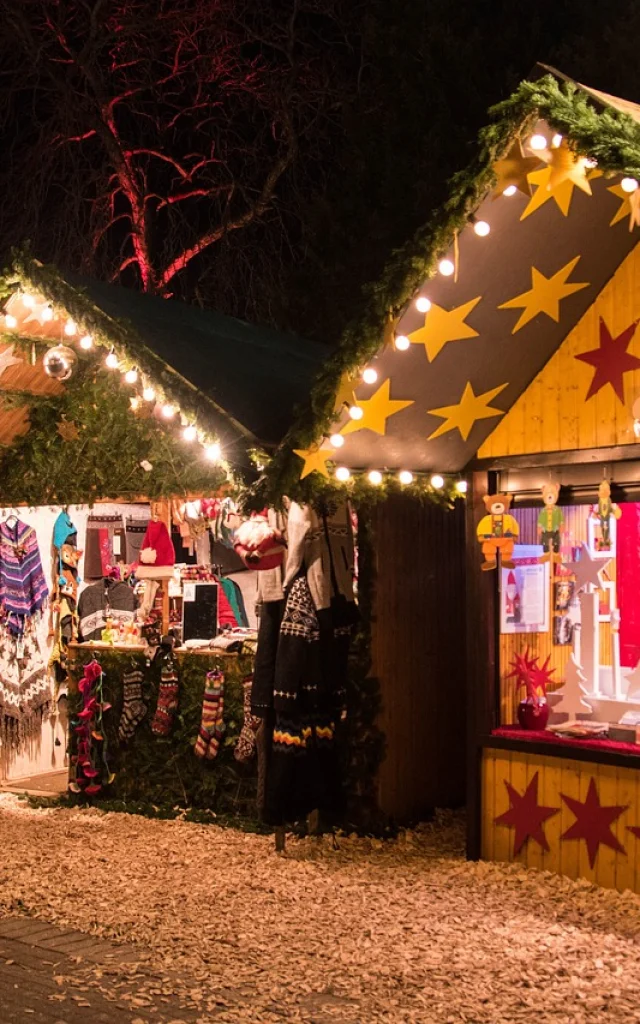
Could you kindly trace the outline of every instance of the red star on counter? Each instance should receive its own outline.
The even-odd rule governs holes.
[[[623,374],[640,366],[640,359],[627,351],[639,321],[634,322],[615,338],[613,338],[603,318],[600,316],[600,344],[598,348],[575,356],[575,358],[592,366],[595,370],[585,401],[600,391],[609,382],[620,400],[624,404],[624,391]]]
[[[510,806],[508,810],[494,819],[496,823],[515,827],[514,850],[514,856],[518,853],[526,841],[530,838],[536,841],[543,850],[549,850],[549,845],[544,832],[543,825],[546,820],[559,812],[559,808],[555,808],[538,805],[538,772],[536,772],[522,796],[505,780],[505,785],[509,796]]]
[[[628,805],[616,805],[604,806],[600,804],[594,777],[590,781],[587,797],[584,803],[561,793],[560,795],[577,819],[561,836],[561,840],[574,839],[584,839],[587,845],[590,867],[594,867],[600,844],[608,846],[615,851],[625,854],[625,849],[611,830],[611,826],[624,811],[628,809]]]

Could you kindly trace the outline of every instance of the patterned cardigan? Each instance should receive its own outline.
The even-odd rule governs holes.
[[[24,619],[34,615],[43,608],[48,596],[48,589],[42,567],[36,534],[34,529],[17,518],[11,526],[5,521],[0,526],[0,608],[7,617],[10,626],[16,616],[19,629],[24,623]]]

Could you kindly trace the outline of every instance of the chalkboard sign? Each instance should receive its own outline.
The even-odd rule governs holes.
[[[183,585],[183,629],[182,638],[183,642],[190,639],[211,639],[218,634],[218,584],[213,582],[191,582],[186,581]]]

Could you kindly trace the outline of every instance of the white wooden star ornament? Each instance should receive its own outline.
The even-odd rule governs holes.
[[[0,378],[6,369],[14,365],[20,364],[23,361],[19,358],[16,358],[13,354],[15,346],[14,345],[10,345],[0,353]]]
[[[575,562],[567,563],[566,568],[571,574],[575,575],[576,593],[590,585],[600,589],[602,588],[602,582],[599,575],[608,565],[611,559],[595,559],[593,558],[587,545],[583,542],[581,546],[581,552],[580,559]]]

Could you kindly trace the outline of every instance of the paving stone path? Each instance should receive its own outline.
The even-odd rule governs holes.
[[[111,999],[95,988],[83,985],[81,980],[76,984],[69,978],[79,966],[92,964],[104,970],[106,978],[128,964],[139,963],[143,955],[140,950],[131,946],[117,946],[77,931],[64,931],[45,922],[25,917],[7,917],[0,920],[0,1024],[134,1024],[192,1023],[199,1015],[183,1008],[169,995],[159,996],[160,1005],[149,1012],[131,1005],[131,999],[135,997],[135,979],[126,987],[118,987]]]

